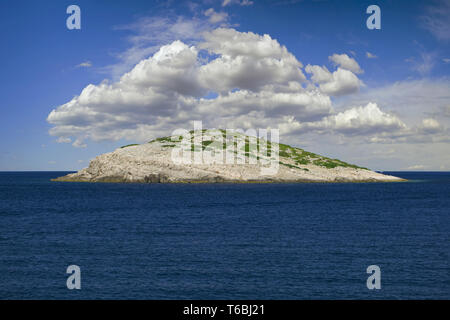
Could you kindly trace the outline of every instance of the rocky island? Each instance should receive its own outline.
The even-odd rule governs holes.
[[[91,161],[88,167],[78,172],[54,179],[53,181],[96,182],[171,183],[217,183],[221,182],[242,183],[252,183],[275,182],[279,183],[304,182],[394,182],[405,181],[400,178],[375,172],[365,168],[309,152],[302,149],[237,132],[230,133],[224,130],[194,130],[189,132],[156,139],[144,144],[136,144],[124,146],[110,153],[102,154]]]

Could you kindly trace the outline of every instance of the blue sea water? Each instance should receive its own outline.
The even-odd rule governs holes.
[[[67,172],[2,172],[0,176],[0,299],[295,299],[450,299],[450,173],[405,172],[391,173],[411,180],[404,183],[325,184],[99,184],[51,182],[51,179]],[[66,286],[66,268],[73,263],[81,268],[81,290],[68,290]],[[366,267],[377,264],[381,270],[381,290],[368,290]]]

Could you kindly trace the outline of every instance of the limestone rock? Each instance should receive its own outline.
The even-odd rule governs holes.
[[[203,132],[191,132],[190,137],[167,137],[157,139],[145,144],[125,146],[110,153],[101,155],[92,160],[87,168],[83,169],[78,172],[54,179],[54,181],[163,183],[213,183],[234,182],[238,183],[267,182],[289,183],[294,182],[396,182],[405,180],[396,177],[379,173],[334,159],[332,159],[282,144],[268,142],[262,139],[253,139],[258,143],[255,148],[249,147],[252,140],[247,136],[240,134],[235,134],[230,138],[222,129],[212,134]],[[185,163],[181,163],[177,157],[182,152],[189,156],[190,162],[185,158]],[[235,157],[235,161],[231,163],[226,163],[226,155]],[[270,174],[264,173],[264,168],[273,169]],[[232,142],[226,146],[223,142]],[[235,143],[240,140],[243,144]],[[266,151],[263,153],[263,144]],[[201,159],[200,163],[195,160]]]

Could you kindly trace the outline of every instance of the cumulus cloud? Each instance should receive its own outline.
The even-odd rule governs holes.
[[[127,89],[137,89],[142,92],[140,89],[147,88],[153,90],[156,95],[163,91],[168,91],[184,95],[193,96],[200,95],[202,91],[198,82],[197,75],[197,57],[198,53],[195,47],[189,47],[182,42],[177,40],[171,44],[161,47],[159,51],[153,55],[152,59],[146,59],[137,64],[132,71],[127,73],[121,78],[120,83],[128,86]]]
[[[386,113],[380,110],[376,103],[369,103],[365,106],[355,107],[339,113],[329,118],[328,121],[332,122],[334,130],[341,132],[355,134],[364,134],[376,132],[389,132],[406,128],[406,125],[395,115]]]
[[[334,96],[340,96],[356,92],[360,89],[361,82],[352,72],[339,68],[334,72],[332,74],[332,79],[328,82],[324,83],[319,86],[322,92]]]
[[[228,28],[218,28],[210,32],[203,33],[204,42],[199,45],[201,49],[207,49],[217,54],[227,55],[231,57],[248,56],[255,58],[265,58],[270,57],[279,59],[284,58],[290,59],[295,58],[291,53],[289,53],[286,47],[279,44],[277,40],[271,38],[269,34],[260,35],[250,32],[240,32],[234,29]]]
[[[317,119],[330,114],[332,109],[330,98],[315,90],[299,92],[276,92],[269,90],[261,91],[257,93],[245,90],[241,90],[222,96],[220,96],[216,99],[202,99],[199,104],[197,111],[205,117],[212,112],[215,116],[230,117],[245,115],[253,111],[257,111],[261,112],[270,119],[275,120],[281,115],[289,114],[294,116],[298,119],[305,120]]]
[[[331,72],[324,66],[312,65],[307,65],[305,69],[306,72],[312,74],[311,79],[313,81],[316,83],[321,84],[326,83],[332,81],[333,77]]]
[[[354,73],[358,74],[363,73],[363,71],[360,67],[356,60],[350,57],[346,54],[333,54],[333,55],[329,57],[329,60],[333,62],[336,66],[340,66],[343,69],[348,70]]]
[[[223,93],[230,90],[237,88],[256,91],[267,85],[280,84],[285,84],[291,81],[303,82],[306,79],[301,70],[302,64],[283,46],[282,46],[268,35],[261,36],[250,32],[244,33],[231,29],[220,28],[204,34],[205,41],[198,47],[208,50],[211,54],[221,54],[218,58],[205,65],[200,68],[200,74],[205,86],[209,86],[212,90]]]
[[[97,85],[88,84],[78,96],[52,110],[47,119],[52,126],[50,134],[58,137],[59,142],[71,143],[75,147],[86,147],[85,140],[112,140],[125,139],[142,142],[164,134],[170,134],[174,128],[189,128],[192,120],[203,120],[205,126],[211,127],[272,128],[281,128],[283,132],[336,132],[345,135],[372,134],[400,130],[405,126],[396,116],[384,112],[374,103],[336,113],[332,105],[332,96],[340,96],[358,91],[362,83],[349,68],[358,71],[351,58],[349,62],[340,56],[336,60],[339,67],[331,72],[325,67],[307,65],[304,71],[312,76],[308,80],[302,70],[303,64],[284,46],[268,35],[260,35],[250,32],[239,32],[233,29],[219,28],[204,32],[202,40],[193,46],[177,40],[161,47],[149,57],[142,60],[115,82],[105,81]]]
[[[362,135],[366,136],[372,134],[391,133],[406,129],[407,127],[397,116],[382,111],[376,103],[368,103],[367,105],[355,107],[328,116],[319,121],[311,122],[300,122],[291,117],[287,119],[287,123],[282,125],[285,132],[290,133],[294,132],[298,133],[310,131],[315,131],[321,133],[340,133],[353,136],[358,135]]]
[[[325,67],[307,65],[305,69],[306,72],[312,74],[311,80],[318,84],[321,91],[326,94],[333,96],[340,96],[348,94],[357,92],[359,89],[362,83],[354,73],[348,70],[343,69],[339,68],[332,73]]]
[[[445,116],[447,108],[450,106],[450,78],[444,78],[430,79],[426,78],[424,79],[399,81],[382,86],[369,88],[354,95],[345,97],[338,105],[343,107],[347,105],[360,105],[370,101],[375,101],[384,108],[391,108],[395,107],[395,111],[402,114],[402,117],[409,119],[410,123],[417,122],[421,122],[423,117],[419,115],[425,113],[430,115],[427,117],[439,118]],[[446,113],[450,116],[450,111]]]
[[[102,68],[104,72],[111,75],[115,79],[117,79],[126,72],[130,71],[134,65],[158,51],[161,46],[182,39],[186,42],[195,44],[202,39],[203,32],[209,31],[219,26],[227,26],[228,15],[225,13],[218,13],[213,10],[209,9],[203,15],[190,18],[179,16],[169,15],[166,17],[143,17],[130,24],[120,25],[115,27],[116,31],[126,32],[126,39],[131,45],[128,49],[123,52],[114,54],[118,62]]]
[[[427,119],[423,119],[421,128],[426,132],[431,133],[435,133],[440,131],[441,130],[441,126],[438,121],[432,118],[425,118]]]
[[[360,105],[370,101],[376,101],[379,106],[386,112],[397,115],[401,114],[401,119],[407,126],[407,128],[386,133],[379,134],[370,138],[370,142],[377,143],[400,143],[405,144],[428,143],[448,143],[450,140],[450,80],[447,78],[439,78],[437,79],[426,79],[401,81],[379,87],[372,88],[368,88],[362,92],[354,95],[343,97],[339,102],[334,104],[335,108],[340,109],[345,108],[349,105]]]

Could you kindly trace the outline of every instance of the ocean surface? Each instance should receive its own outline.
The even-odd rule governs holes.
[[[450,172],[404,172],[390,173],[410,180],[403,183],[323,184],[104,184],[51,182],[50,180],[68,172],[1,172],[0,177],[0,299],[450,299]],[[66,286],[68,265],[78,265],[81,269],[81,290],[69,290]],[[378,265],[381,270],[381,290],[369,290],[366,285],[368,265]]]

